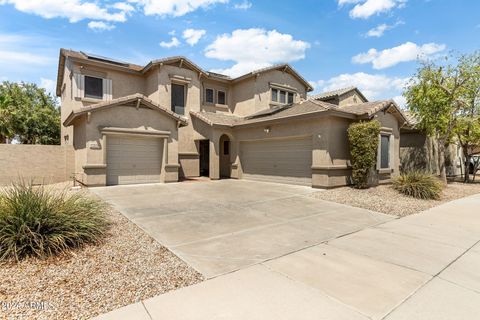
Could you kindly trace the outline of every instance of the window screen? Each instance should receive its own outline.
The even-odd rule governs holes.
[[[171,100],[172,106],[171,104],[172,111],[173,111],[179,114],[184,114],[185,102],[185,87],[184,85],[172,84],[171,87],[171,93],[172,95]]]
[[[217,94],[217,103],[223,105],[227,104],[226,103],[226,93],[223,91],[218,91]]]
[[[85,76],[84,78],[85,82],[85,97],[88,98],[102,99],[103,97],[103,80],[100,78],[93,77],[89,76]]]
[[[206,89],[205,94],[205,102],[210,103],[214,103],[214,90],[212,89]]]
[[[381,149],[380,147],[381,155],[380,162],[382,170],[384,168],[389,168],[389,153],[390,145],[389,147],[390,141],[390,137],[387,135],[382,135],[381,138]]]

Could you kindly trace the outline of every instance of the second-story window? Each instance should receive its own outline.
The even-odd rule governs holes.
[[[295,93],[293,92],[288,91],[275,88],[271,88],[271,101],[275,103],[285,104],[289,104],[294,103],[294,101]]]
[[[217,91],[217,103],[223,105],[227,104],[226,103],[226,95],[225,91]]]
[[[208,88],[206,89],[205,90],[205,102],[213,104],[214,102],[214,90],[209,88]]]
[[[85,76],[84,80],[85,82],[85,89],[84,93],[86,98],[102,99],[103,97],[103,79],[95,77],[89,76]]]
[[[176,113],[179,114],[184,115],[185,109],[185,85],[176,84],[172,83],[171,86],[171,110]]]

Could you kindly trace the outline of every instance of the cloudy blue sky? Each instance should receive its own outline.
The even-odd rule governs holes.
[[[401,92],[406,79],[415,71],[418,57],[438,58],[452,51],[467,53],[480,48],[480,0],[315,0],[293,1],[217,0],[0,0],[0,80],[36,82],[51,91],[54,87],[59,51],[61,47],[85,51],[139,64],[144,64],[153,59],[176,55],[187,56],[205,69],[237,76],[252,70],[277,63],[288,62],[313,84],[317,92],[353,85],[358,86],[369,99],[394,98],[402,104]]]

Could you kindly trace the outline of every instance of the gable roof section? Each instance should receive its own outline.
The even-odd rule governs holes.
[[[366,102],[368,102],[368,100],[361,92],[357,87],[353,86],[349,87],[348,87],[335,90],[331,91],[324,92],[319,94],[313,95],[309,97],[310,99],[319,100],[327,100],[332,98],[339,97],[343,95],[352,91],[356,91],[358,95],[360,95],[362,99]]]
[[[67,126],[71,125],[75,119],[82,115],[86,114],[90,112],[94,112],[105,109],[115,107],[115,106],[130,105],[133,107],[142,105],[153,110],[161,112],[175,120],[179,122],[183,126],[187,125],[187,120],[183,117],[172,111],[159,105],[141,94],[135,94],[131,95],[109,101],[102,102],[88,106],[72,111],[66,119],[63,124]]]
[[[282,70],[289,73],[300,81],[305,87],[309,91],[313,90],[312,86],[292,67],[287,64],[281,64],[253,71],[239,77],[233,78],[222,74],[206,71],[196,64],[184,56],[174,56],[150,61],[147,65],[143,66],[138,65],[125,62],[119,63],[118,61],[104,57],[99,58],[98,56],[90,55],[86,53],[62,48],[60,52],[57,76],[56,92],[57,96],[61,96],[61,85],[63,82],[64,71],[66,58],[69,57],[75,60],[89,63],[113,69],[140,74],[144,74],[155,66],[163,64],[171,64],[180,62],[183,65],[213,80],[231,82],[237,82],[257,75],[258,74],[274,70]]]
[[[399,120],[408,123],[408,120],[400,109],[393,100],[389,100],[364,103],[339,107],[335,105],[321,101],[315,100],[305,100],[299,103],[288,105],[278,108],[272,112],[261,112],[245,117],[241,117],[230,115],[205,112],[190,112],[191,115],[201,120],[211,126],[215,126],[238,127],[248,125],[259,124],[265,122],[287,120],[302,117],[324,116],[328,115],[359,120],[373,117],[378,112],[390,109],[396,114]]]

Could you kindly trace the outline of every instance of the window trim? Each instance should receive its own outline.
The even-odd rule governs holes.
[[[204,103],[210,105],[214,105],[215,103],[215,89],[210,87],[205,87],[204,94]],[[210,102],[206,100],[207,94],[206,95],[207,90],[212,90],[212,102]]]
[[[173,85],[176,85],[181,86],[184,88],[183,93],[184,97],[183,100],[184,104],[183,108],[184,110],[183,114],[177,113],[184,116],[186,114],[187,104],[187,84],[173,81],[170,84],[170,92],[171,90],[170,97],[170,110],[176,113],[175,110],[175,106],[173,106],[173,101],[172,97],[173,93]]]
[[[293,94],[293,102],[291,103],[295,103],[296,97],[298,93],[297,91],[293,90],[294,89],[290,90],[284,88],[280,88],[276,86],[271,86],[270,89],[270,104],[281,105],[286,105],[291,104],[288,102],[288,98],[289,94]],[[280,102],[281,91],[285,93],[285,102]],[[277,101],[273,100],[273,90],[277,90]]]
[[[382,130],[379,135],[378,138],[377,159],[377,161],[376,168],[379,173],[391,173],[393,170],[393,162],[394,150],[393,146],[395,141],[394,136],[392,131],[384,131]],[[382,168],[381,164],[382,148],[382,144],[381,146],[382,140],[382,136],[387,137],[388,137],[388,167]]]
[[[224,106],[228,105],[227,100],[227,92],[224,90],[216,90],[216,104],[221,105],[219,106]],[[224,94],[224,103],[220,103],[219,100],[219,96],[218,96],[220,92],[223,92]]]
[[[105,89],[104,86],[104,78],[99,77],[95,76],[87,75],[83,75],[84,78],[83,83],[84,81],[83,97],[81,98],[99,100],[103,100],[104,96]],[[87,95],[87,87],[86,82],[87,84],[87,78],[92,78],[100,80],[101,84],[101,95],[99,96]]]

